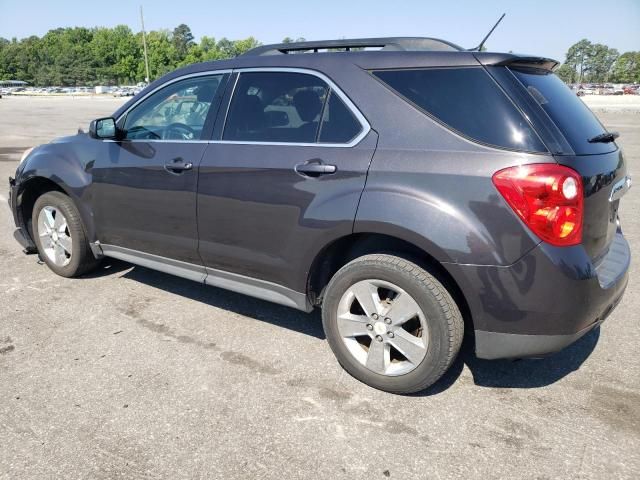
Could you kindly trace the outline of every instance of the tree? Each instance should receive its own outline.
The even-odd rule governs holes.
[[[190,28],[185,24],[180,24],[173,30],[172,39],[173,45],[176,51],[180,58],[184,58],[191,47],[195,44],[193,35]]]
[[[608,81],[609,73],[614,63],[619,55],[618,51],[602,44],[593,44],[590,48],[585,62],[589,81],[600,83]]]
[[[86,85],[136,83],[146,78],[141,33],[135,33],[124,24],[111,28],[60,28],[51,30],[41,37],[33,36],[21,39],[8,39],[0,37],[0,79],[11,79],[24,80],[38,86]],[[147,38],[150,72],[153,79],[188,64],[236,57],[261,44],[253,37],[237,40],[204,36],[197,43],[188,25],[182,24],[171,30],[158,30],[148,32]],[[570,47],[566,55],[566,61],[555,71],[566,82],[612,82],[627,83],[640,82],[640,51],[626,52],[621,55],[614,49],[602,44],[592,44],[588,39],[583,39]],[[283,43],[304,42],[304,38],[284,37]]]
[[[566,83],[574,83],[575,77],[576,72],[575,72],[574,68],[566,63],[564,63],[554,72]]]
[[[586,72],[586,62],[591,52],[592,43],[586,39],[583,39],[570,47],[566,55],[566,59],[565,63],[574,70],[575,74],[571,79],[572,84],[574,82],[582,83]]]
[[[567,53],[565,63],[558,69],[558,73],[567,83],[581,83],[585,81],[601,83],[612,80],[612,68],[619,56],[618,51],[603,44],[593,44],[586,39],[583,39],[570,47]]]
[[[247,51],[260,45],[260,43],[253,37],[249,37],[246,39],[233,41],[223,38],[217,43],[217,48],[219,52],[219,59],[232,58],[241,55]]]
[[[611,77],[611,81],[622,83],[640,83],[640,51],[633,51],[631,52],[625,52],[617,58],[612,68]]]

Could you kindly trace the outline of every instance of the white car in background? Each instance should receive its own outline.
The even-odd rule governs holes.
[[[592,95],[596,93],[596,90],[590,85],[579,85],[577,89],[577,93],[576,91],[577,96]]]

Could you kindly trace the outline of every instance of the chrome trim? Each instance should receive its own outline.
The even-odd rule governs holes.
[[[313,307],[309,301],[305,293],[298,292],[278,284],[264,280],[202,266],[118,246],[93,242],[92,249],[101,250],[103,255],[180,277],[254,297],[307,312],[313,311]]]
[[[609,199],[610,203],[620,199],[631,187],[632,181],[630,176],[626,176],[615,184],[612,188],[611,193]]]
[[[208,144],[212,142],[208,140],[177,140],[165,139],[167,140],[159,139],[123,139],[119,140],[109,139],[104,139],[103,142],[120,143],[174,143],[203,144]]]
[[[212,286],[221,288],[290,307],[307,312],[311,312],[313,308],[308,299],[306,294],[292,290],[279,284],[238,274],[205,267],[206,273],[205,284]]]
[[[103,255],[114,258],[159,271],[202,283],[204,282],[206,275],[204,266],[201,266],[135,250],[130,249],[114,245],[103,244],[99,244]]]

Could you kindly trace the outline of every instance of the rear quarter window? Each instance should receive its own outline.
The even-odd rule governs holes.
[[[529,123],[482,67],[471,67],[469,68],[438,68],[399,70],[381,70],[371,72],[379,79],[402,97],[433,118],[464,136],[476,141],[493,146],[521,151],[536,152],[547,152],[546,148]]]

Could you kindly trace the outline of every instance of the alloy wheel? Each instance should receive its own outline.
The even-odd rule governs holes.
[[[392,283],[376,279],[367,279],[353,284],[342,296],[338,306],[337,319],[338,330],[346,347],[356,360],[370,370],[381,375],[396,376],[408,373],[416,368],[425,358],[429,342],[428,330],[425,315],[416,301],[403,289]]]
[[[69,264],[72,254],[72,241],[67,220],[58,208],[51,206],[46,206],[40,210],[38,217],[38,233],[44,253],[51,262],[58,266],[64,267]]]

